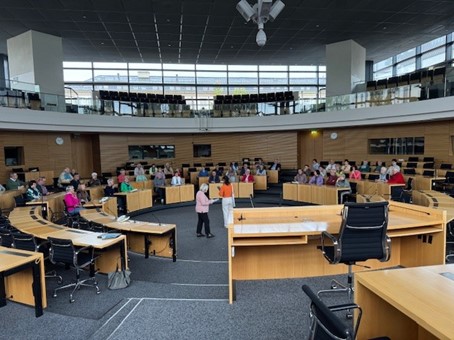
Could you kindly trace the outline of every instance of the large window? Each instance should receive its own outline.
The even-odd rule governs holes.
[[[193,147],[193,157],[211,157],[211,145],[209,144],[194,144]]]
[[[369,145],[369,154],[394,155],[419,155],[424,154],[424,137],[400,137],[396,138],[389,138],[369,139],[368,143]]]
[[[133,160],[140,159],[146,160],[147,159],[162,159],[175,158],[175,145],[130,145],[128,147],[129,155],[129,159]]]
[[[5,165],[8,166],[12,166],[23,165],[24,163],[24,149],[23,147],[11,146],[7,146],[9,147],[4,147],[4,153]]]

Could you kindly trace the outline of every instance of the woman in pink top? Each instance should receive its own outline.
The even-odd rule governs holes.
[[[64,198],[65,205],[67,210],[70,215],[74,215],[79,214],[79,213],[82,208],[81,209],[81,204],[79,198],[78,198],[73,186],[67,186],[66,191],[67,192]]]
[[[361,180],[361,172],[358,170],[357,170],[356,166],[351,166],[351,171],[349,177],[350,180]]]
[[[206,191],[207,193],[209,187],[207,183],[203,183],[200,188],[196,195],[196,205],[195,209],[198,215],[197,233],[197,237],[202,237],[206,235],[207,238],[211,238],[215,236],[210,232],[210,224],[208,216],[209,206],[218,200],[210,200],[206,195]],[[205,234],[202,234],[202,228],[203,224],[205,229]]]

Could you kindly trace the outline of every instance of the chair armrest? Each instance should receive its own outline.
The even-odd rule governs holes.
[[[341,256],[341,249],[337,238],[328,232],[324,231],[323,231],[321,235],[322,251],[325,257],[326,258],[327,258],[329,262],[334,263],[339,263]],[[325,251],[325,239],[329,239],[331,241],[333,249],[333,258],[331,259],[328,257]]]
[[[383,258],[379,260],[382,262],[385,262],[389,260],[391,255],[391,240],[389,236],[387,235],[386,234],[386,238],[384,241],[385,244],[383,245],[385,250],[385,253]]]
[[[349,303],[345,304],[331,306],[328,306],[329,309],[334,312],[342,311],[347,310],[358,309],[358,315],[356,321],[357,322],[353,324],[354,330],[353,339],[356,339],[356,337],[360,324],[362,316],[362,308],[358,305],[354,303]]]
[[[92,246],[86,246],[84,247],[78,248],[75,252],[76,256],[77,255],[81,252],[86,250],[92,248]]]

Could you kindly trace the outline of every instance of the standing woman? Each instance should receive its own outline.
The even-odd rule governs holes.
[[[195,209],[198,215],[197,233],[197,237],[201,237],[205,236],[202,232],[202,226],[204,225],[205,230],[206,238],[211,238],[215,236],[210,232],[210,223],[208,215],[209,206],[218,200],[210,200],[206,195],[206,191],[207,193],[209,187],[207,183],[203,183],[200,188],[196,195],[196,205]]]
[[[233,218],[234,196],[233,187],[231,183],[228,176],[224,176],[223,180],[224,180],[223,184],[220,189],[219,196],[222,197],[222,207],[224,222],[224,227],[228,227],[229,224],[233,223]]]

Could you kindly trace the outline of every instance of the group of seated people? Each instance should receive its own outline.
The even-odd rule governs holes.
[[[359,168],[355,165],[351,165],[347,159],[342,164],[336,163],[331,159],[325,169],[314,159],[311,166],[307,165],[302,168],[298,169],[296,176],[294,177],[294,181],[300,184],[330,185],[335,186],[349,187],[349,180],[362,180],[362,174],[374,172],[378,174],[376,181],[382,182],[386,182],[390,184],[405,184],[405,179],[400,171],[400,167],[397,163],[397,159],[393,159],[389,167],[385,167],[381,161],[377,161],[375,166],[371,167],[367,161],[363,161]]]

